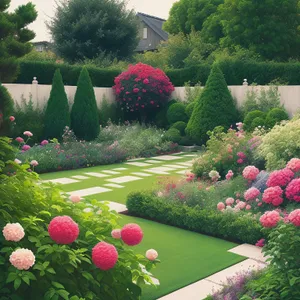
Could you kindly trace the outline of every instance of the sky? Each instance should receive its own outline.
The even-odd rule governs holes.
[[[35,4],[38,12],[38,17],[36,21],[29,27],[34,30],[36,34],[34,41],[49,41],[51,38],[49,34],[45,25],[45,21],[49,20],[49,17],[53,16],[55,8],[55,0],[30,0],[32,1],[24,0],[11,0],[10,10],[14,10],[17,6],[31,2]],[[176,2],[176,0],[128,0],[128,8],[133,9],[138,12],[141,12],[152,15],[162,18],[167,19],[169,11],[172,6],[172,4]]]

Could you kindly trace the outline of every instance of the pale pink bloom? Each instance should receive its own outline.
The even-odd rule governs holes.
[[[298,158],[293,158],[288,162],[286,167],[294,172],[295,172],[295,173],[300,171],[300,159]]]
[[[12,123],[13,122],[15,121],[15,117],[14,116],[10,116],[9,119]]]
[[[226,180],[229,180],[233,177],[234,173],[233,174],[232,170],[229,170],[225,177],[226,177]]]
[[[81,201],[81,197],[78,195],[72,195],[68,198],[74,203],[77,203]]]
[[[223,202],[219,202],[217,205],[217,209],[221,211],[225,209],[225,204]]]
[[[24,143],[24,139],[21,137],[17,137],[15,140],[20,143]]]
[[[227,198],[225,202],[226,204],[226,205],[230,206],[233,205],[235,200],[233,199],[235,198]]]
[[[262,202],[259,202],[258,205],[259,207],[262,206]]]
[[[150,260],[151,261],[157,260],[155,259],[159,256],[158,255],[157,251],[153,249],[149,249],[146,253],[146,258]]]
[[[243,201],[238,201],[240,202],[236,205],[241,209],[244,209],[245,208],[247,204]]]
[[[28,145],[23,145],[22,148],[23,151],[28,151],[31,147]]]
[[[246,210],[251,210],[251,205],[246,205]]]
[[[29,137],[32,137],[34,135],[29,131],[25,131],[23,134]]]
[[[252,180],[251,181],[255,180],[258,174],[260,173],[259,169],[254,166],[248,166],[244,168],[243,173],[243,177],[248,180]]]
[[[257,199],[256,198],[260,195],[260,191],[257,188],[253,187],[249,188],[246,192],[245,190],[244,197],[246,201]]]
[[[164,193],[163,195],[163,192],[159,191],[157,194],[158,197],[163,197]]]
[[[30,163],[30,165],[32,165],[34,167],[38,166],[38,162],[36,160],[32,160]]]
[[[243,164],[244,161],[242,161],[244,160],[239,158],[237,161],[238,164]]]
[[[260,218],[260,221],[263,226],[266,227],[270,228],[275,227],[280,220],[281,218],[279,212],[274,210],[275,211],[268,211],[263,214]]]
[[[49,143],[48,140],[43,140],[41,143],[42,146],[44,146],[48,144]]]
[[[19,270],[27,270],[33,266],[35,262],[35,257],[32,251],[27,249],[22,248],[14,251],[10,256],[9,260],[11,264]]]
[[[23,162],[21,160],[17,159],[16,159],[13,161],[17,164],[21,164]]]
[[[6,241],[8,241],[19,242],[25,235],[25,233],[23,227],[18,223],[8,223],[3,229],[3,235]]]
[[[112,229],[111,236],[115,239],[121,239],[121,229],[114,229],[113,231]]]

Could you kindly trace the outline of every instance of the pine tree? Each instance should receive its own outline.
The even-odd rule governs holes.
[[[7,135],[9,135],[11,131],[12,127],[12,121],[8,118],[13,115],[13,109],[14,103],[12,98],[7,89],[0,83],[0,136]]]
[[[203,92],[197,100],[193,112],[186,129],[186,133],[200,144],[205,143],[208,138],[207,132],[214,129],[217,126],[222,126],[227,130],[230,126],[230,125],[237,121],[238,116],[238,112],[231,94],[228,88],[223,74],[217,64],[214,64]]]
[[[94,91],[92,83],[87,69],[84,67],[81,72],[78,81],[77,86],[77,90],[75,95],[74,102],[71,112],[71,127],[77,137],[80,139],[88,141],[94,140],[99,134],[100,129],[99,122],[99,118],[97,109],[97,105]]]
[[[65,91],[62,77],[59,69],[57,69],[55,73],[53,78],[52,87],[45,114],[45,118],[44,123],[45,124],[44,131],[44,138],[54,138],[61,139],[65,127],[70,125],[70,115],[67,95],[66,95]]]

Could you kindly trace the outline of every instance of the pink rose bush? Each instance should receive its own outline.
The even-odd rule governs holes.
[[[35,256],[31,250],[22,248],[14,251],[10,256],[9,260],[12,265],[19,270],[27,270],[31,268],[35,263]]]

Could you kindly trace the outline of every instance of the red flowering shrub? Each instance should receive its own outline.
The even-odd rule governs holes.
[[[138,111],[142,112],[157,109],[166,103],[174,89],[174,87],[168,78],[162,70],[154,68],[146,64],[138,63],[138,64],[129,66],[128,70],[122,73],[117,77],[115,79],[115,85],[113,88],[116,94],[116,101],[120,103],[120,105],[128,111]]]

